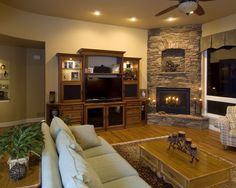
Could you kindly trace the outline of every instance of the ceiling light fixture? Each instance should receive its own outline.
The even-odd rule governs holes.
[[[180,11],[181,11],[188,15],[192,13],[190,12],[194,12],[198,7],[198,5],[196,1],[197,0],[181,0],[184,1],[180,3],[178,7]]]
[[[133,22],[137,21],[137,18],[136,17],[132,17],[129,19],[132,23]]]
[[[168,19],[167,17],[167,21],[171,22],[177,19],[173,17],[169,17]]]
[[[100,16],[101,14],[101,12],[96,10],[96,12],[95,10],[93,14],[97,16]]]

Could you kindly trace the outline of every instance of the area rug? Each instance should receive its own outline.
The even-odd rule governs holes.
[[[113,144],[114,149],[134,167],[138,172],[141,178],[142,178],[150,185],[154,188],[172,188],[172,185],[167,183],[161,178],[160,178],[147,166],[139,160],[140,153],[139,146],[138,146],[140,143],[152,141],[160,139],[166,137],[154,137],[156,138],[145,139],[136,141],[132,141],[123,143]]]
[[[164,137],[158,137],[145,139],[126,142],[121,143],[113,144],[114,149],[134,167],[138,172],[141,178],[142,178],[150,185],[154,188],[172,188],[173,186],[157,176],[155,172],[153,172],[146,164],[139,160],[140,154],[139,144],[146,142],[154,141],[160,139],[167,138],[167,136],[162,136]],[[226,184],[222,185],[223,188],[236,188],[236,168],[233,168],[231,173],[231,177],[232,181]]]

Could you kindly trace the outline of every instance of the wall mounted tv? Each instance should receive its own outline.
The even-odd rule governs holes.
[[[117,101],[121,101],[122,99],[122,81],[121,77],[104,77],[88,76],[85,80],[85,101],[88,102],[102,102]]]

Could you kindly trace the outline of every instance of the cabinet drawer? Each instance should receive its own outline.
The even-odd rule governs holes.
[[[178,186],[179,187],[185,187],[187,183],[185,178],[179,174],[169,167],[164,164],[162,164],[161,167],[161,173],[174,184]]]
[[[139,101],[128,101],[130,102],[126,102],[126,106],[140,106],[141,104],[141,102]]]
[[[69,111],[73,110],[73,106],[71,105],[66,105],[64,106],[60,106],[60,110],[62,111],[69,110]]]
[[[73,105],[73,110],[83,110],[83,105]]]
[[[131,124],[140,123],[141,121],[141,117],[139,116],[126,116],[126,122],[127,124]]]
[[[71,119],[71,124],[83,124],[83,119],[81,118],[75,118]]]
[[[83,105],[64,105],[59,108],[63,111],[69,110],[67,111],[79,110],[83,110]]]
[[[134,108],[126,108],[126,113],[127,115],[132,114],[140,114],[141,112],[141,111],[140,107],[136,107]]]
[[[83,112],[81,111],[61,111],[62,115],[67,116],[65,117],[73,118],[82,117],[83,116]]]

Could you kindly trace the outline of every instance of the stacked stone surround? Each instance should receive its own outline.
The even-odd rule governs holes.
[[[200,47],[201,29],[201,25],[189,25],[187,26],[179,26],[167,28],[163,28],[153,29],[149,30],[148,37],[148,57],[147,62],[148,84],[148,94],[152,99],[156,99],[156,87],[169,87],[186,88],[190,88],[190,98],[199,97],[199,87],[201,87],[201,70]],[[184,66],[184,72],[162,72],[161,65],[162,67],[162,51],[168,49],[185,49]],[[194,114],[194,104],[191,99],[190,108],[190,114]],[[151,109],[153,109],[153,113],[155,110],[155,104],[152,104]]]
[[[185,127],[192,128],[207,129],[209,126],[209,120],[207,117],[195,116],[191,115],[173,114],[164,114],[154,113],[150,113],[146,116],[148,116],[148,124],[156,124],[164,126],[172,126]]]

